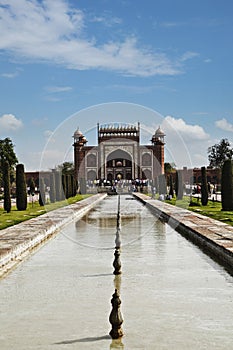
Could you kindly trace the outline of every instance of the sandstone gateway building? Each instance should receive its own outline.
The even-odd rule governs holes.
[[[140,122],[136,125],[114,123],[102,125],[97,124],[97,134],[98,146],[87,146],[87,142],[86,138],[78,128],[74,133],[74,154],[75,176],[77,180],[83,179],[93,181],[99,179],[105,179],[110,181],[119,180],[123,180],[146,179],[153,180],[159,175],[164,173],[164,139],[165,135],[159,127],[151,137],[151,144],[147,145],[140,145]]]

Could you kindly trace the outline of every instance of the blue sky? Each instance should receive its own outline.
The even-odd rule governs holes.
[[[0,138],[9,137],[13,140],[18,158],[27,171],[51,168],[65,160],[72,160],[72,135],[77,126],[88,136],[89,145],[95,143],[95,123],[125,122],[134,123],[140,121],[143,129],[142,138],[144,143],[149,142],[151,133],[160,125],[166,134],[166,161],[174,161],[178,167],[208,165],[207,148],[225,138],[233,143],[233,66],[232,62],[233,46],[232,42],[233,32],[233,2],[229,0],[166,0],[158,1],[146,0],[142,1],[136,0],[55,0],[0,0]]]

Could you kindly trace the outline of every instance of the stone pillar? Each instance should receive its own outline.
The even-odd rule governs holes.
[[[112,328],[109,334],[112,338],[113,339],[118,339],[122,337],[123,335],[123,331],[121,327],[123,320],[120,309],[121,302],[117,289],[115,289],[115,293],[112,296],[111,302],[112,306],[112,310],[109,317],[109,320],[112,326]]]

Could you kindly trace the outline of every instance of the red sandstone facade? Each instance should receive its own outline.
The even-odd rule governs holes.
[[[74,132],[74,154],[75,176],[77,180],[83,179],[93,181],[97,179],[106,179],[110,181],[122,179],[122,180],[141,179],[154,179],[159,175],[164,173],[164,139],[165,135],[159,127],[152,136],[151,145],[140,145],[140,123],[134,125],[114,123],[107,125],[97,125],[97,132],[98,146],[87,146],[87,141],[85,137],[79,129]]]

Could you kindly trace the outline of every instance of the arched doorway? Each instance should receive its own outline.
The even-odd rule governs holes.
[[[107,179],[111,181],[114,180],[119,180],[124,179],[128,180],[132,179],[132,159],[128,152],[118,149],[108,155],[106,165]]]

